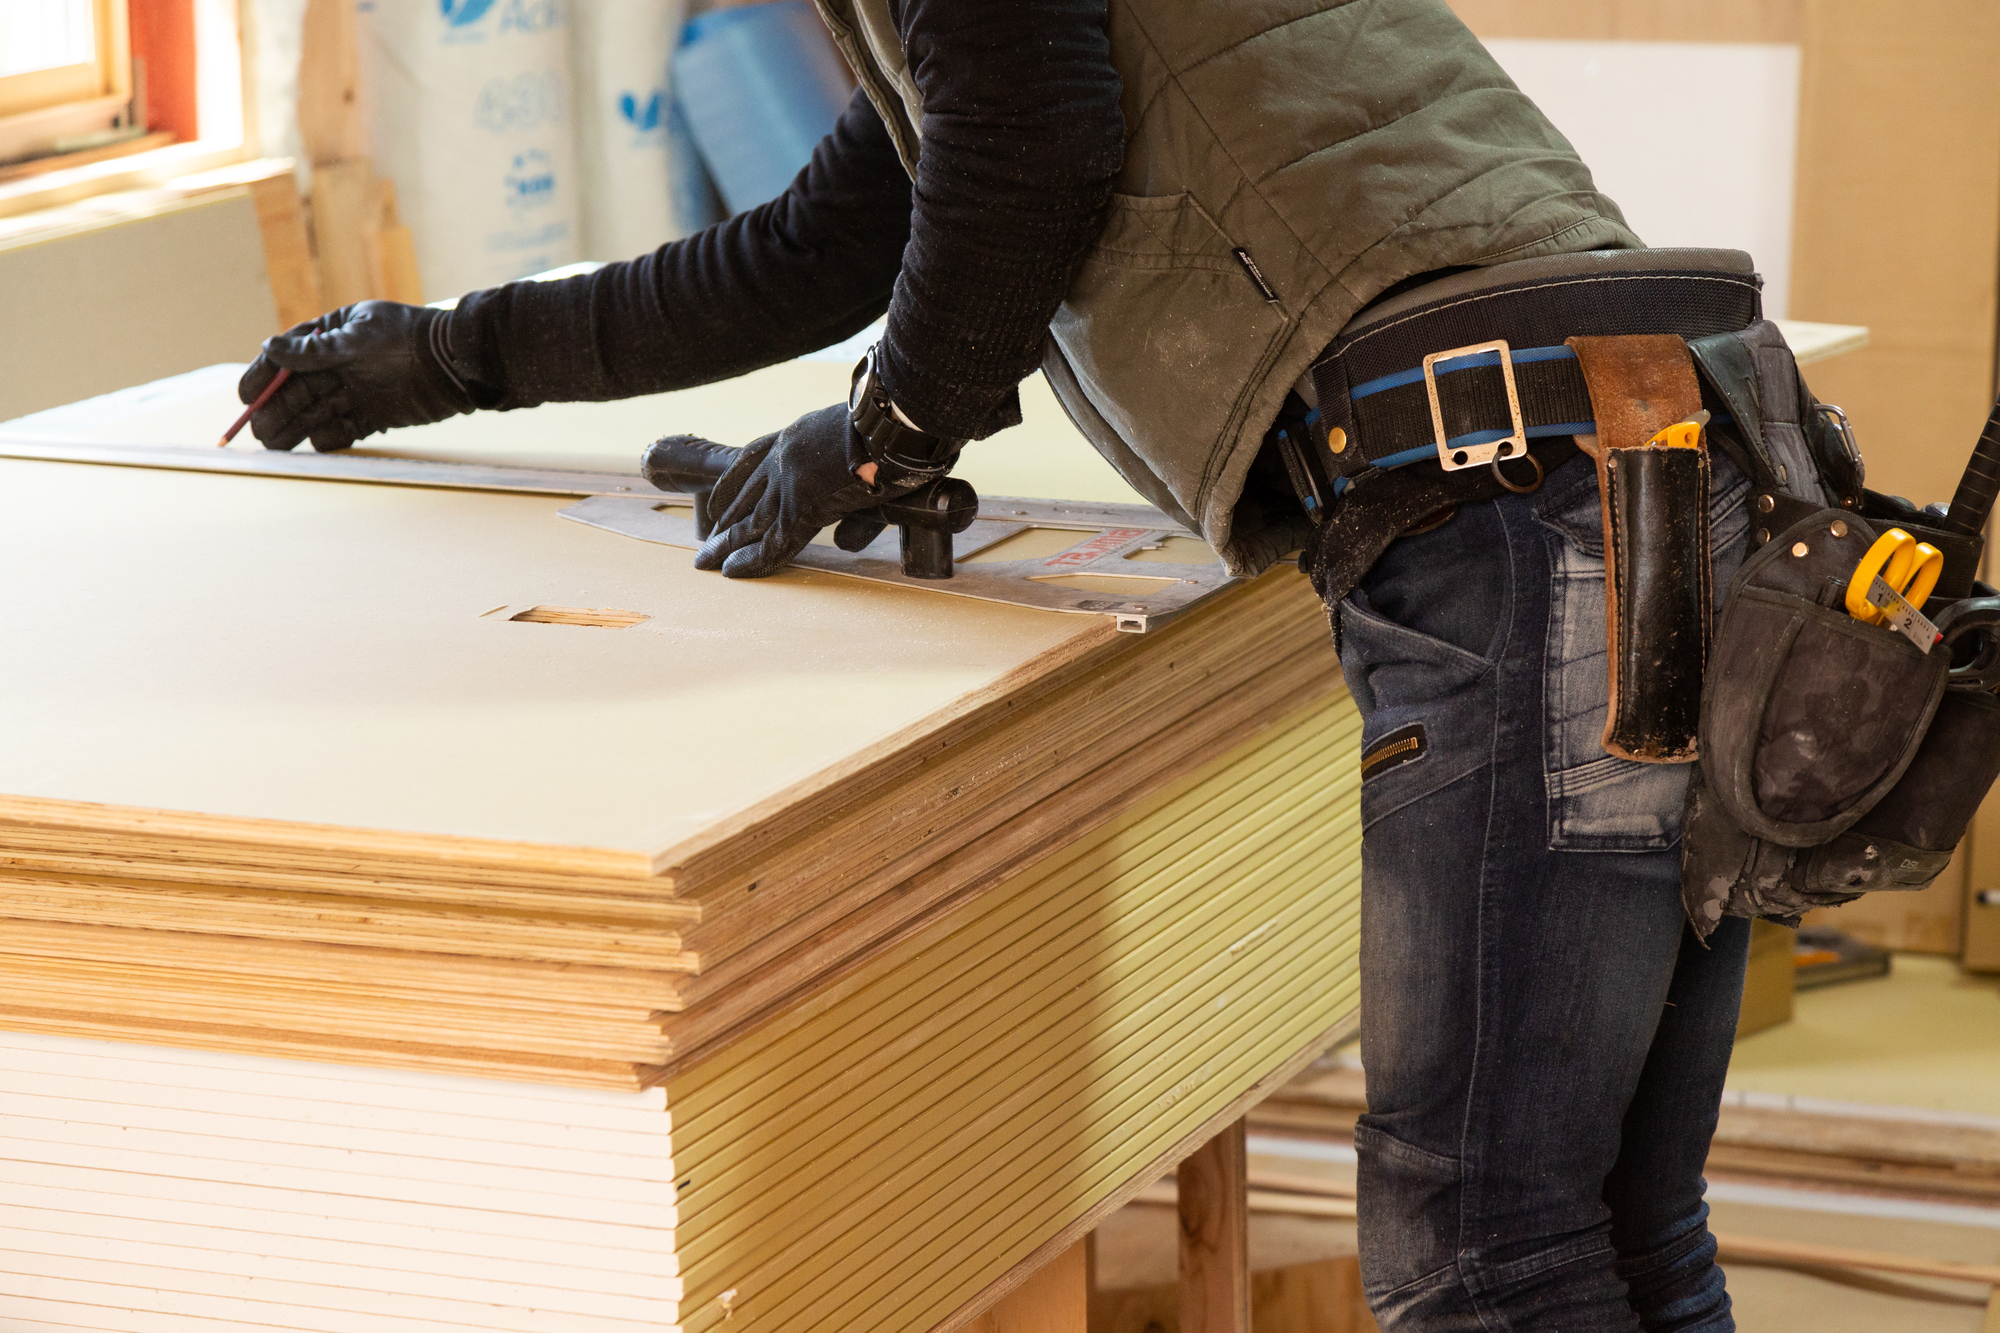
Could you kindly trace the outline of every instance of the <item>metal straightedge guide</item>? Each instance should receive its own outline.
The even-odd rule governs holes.
[[[893,526],[862,552],[848,553],[828,544],[813,543],[792,562],[801,568],[1050,611],[1111,616],[1120,630],[1139,633],[1158,626],[1238,582],[1217,562],[1182,564],[1130,557],[1194,535],[1157,508],[981,495],[977,521],[953,539],[954,577],[927,581],[903,575]],[[661,492],[636,475],[574,470],[520,468],[352,453],[324,455],[82,440],[0,433],[0,457],[311,480],[582,497],[558,512],[559,517],[637,539],[691,549],[699,547],[689,498]],[[1053,553],[1026,558],[979,561],[976,556],[1031,528],[1074,531],[1078,538]]]

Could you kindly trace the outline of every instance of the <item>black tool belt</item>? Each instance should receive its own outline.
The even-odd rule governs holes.
[[[1573,455],[1572,437],[1596,433],[1589,389],[1568,338],[1670,333],[1691,339],[1745,329],[1760,317],[1759,281],[1748,256],[1732,250],[1593,251],[1519,261],[1449,276],[1372,307],[1345,329],[1311,371],[1318,404],[1301,431],[1333,497],[1300,563],[1330,604],[1346,594],[1398,535],[1440,509],[1532,488],[1542,474]]]

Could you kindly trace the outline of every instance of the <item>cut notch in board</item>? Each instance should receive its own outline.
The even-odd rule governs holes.
[[[590,609],[544,605],[536,605],[508,617],[509,621],[518,622],[616,628],[626,628],[646,621],[649,617],[643,613],[607,608]]]

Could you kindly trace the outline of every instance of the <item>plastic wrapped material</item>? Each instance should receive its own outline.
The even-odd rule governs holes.
[[[806,164],[815,145],[830,131],[854,89],[853,81],[812,7],[803,0],[776,0],[770,3],[715,10],[691,20],[672,62],[677,94],[697,148],[728,209],[738,213],[779,195]]]
[[[581,250],[587,257],[608,262],[631,258],[704,227],[717,216],[705,174],[675,106],[669,77],[673,52],[685,14],[685,0],[576,0],[573,48],[581,173]]]
[[[413,233],[427,293],[445,297],[547,270],[579,259],[577,152],[571,100],[569,15],[563,0],[437,0],[433,3],[379,3],[364,9],[364,58],[374,103],[374,152],[377,170],[397,182],[399,209]]]
[[[311,160],[305,150],[298,121],[299,79],[306,0],[250,0],[244,7],[244,42],[249,54],[251,93],[255,108],[256,150],[263,157],[293,157],[300,192],[310,193]]]

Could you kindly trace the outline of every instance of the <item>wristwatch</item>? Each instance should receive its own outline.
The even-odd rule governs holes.
[[[854,368],[849,401],[851,426],[872,461],[903,471],[911,481],[929,480],[947,474],[966,441],[929,434],[914,427],[896,408],[881,384],[877,369],[879,344],[871,347]]]

